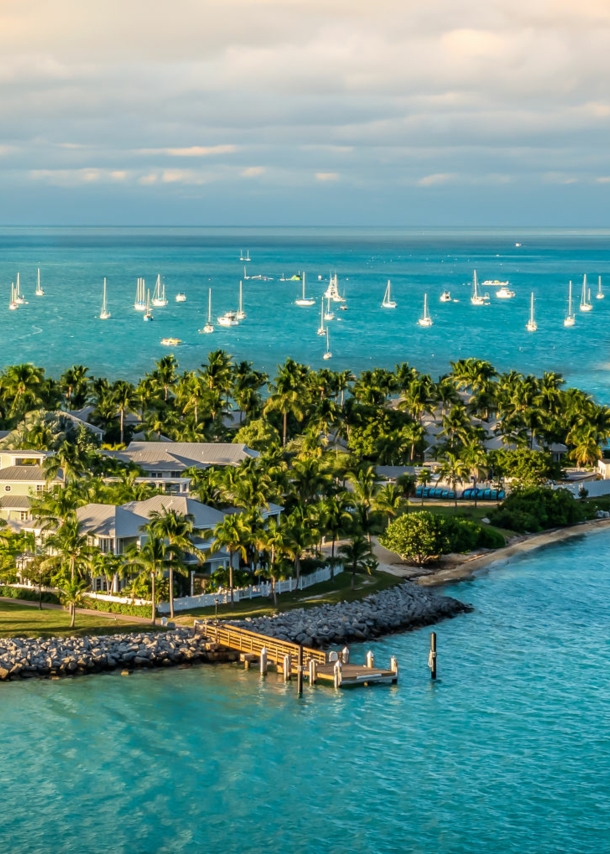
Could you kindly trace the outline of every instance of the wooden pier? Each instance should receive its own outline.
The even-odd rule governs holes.
[[[340,654],[334,651],[327,652],[276,639],[227,624],[209,621],[196,624],[195,629],[204,633],[211,642],[225,648],[240,652],[246,667],[256,660],[260,661],[261,673],[267,673],[268,663],[274,664],[277,670],[283,673],[285,679],[290,679],[295,673],[300,685],[305,675],[311,684],[319,682],[333,685],[337,688],[346,687],[368,686],[374,684],[394,684],[398,682],[398,666],[396,659],[392,657],[389,669],[375,667],[373,654],[369,651],[366,663],[362,665],[350,663],[347,648]]]

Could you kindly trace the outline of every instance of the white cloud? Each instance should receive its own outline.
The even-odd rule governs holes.
[[[258,177],[265,173],[266,170],[265,167],[259,166],[252,166],[246,168],[241,171],[241,176],[248,178]]]
[[[427,187],[446,184],[455,179],[455,175],[448,173],[434,173],[421,178],[416,182],[418,186]]]
[[[203,157],[216,156],[224,154],[231,154],[237,152],[237,146],[229,144],[212,146],[197,146],[150,149],[142,149],[138,152],[145,155],[156,154],[161,154],[172,157]]]
[[[315,175],[316,180],[320,182],[334,182],[339,180],[339,174],[336,172],[316,172]]]

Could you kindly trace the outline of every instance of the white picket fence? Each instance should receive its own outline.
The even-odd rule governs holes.
[[[228,604],[231,600],[230,590],[220,589],[213,593],[178,598],[174,598],[174,610],[178,612],[198,608],[213,607],[217,604]],[[297,590],[303,590],[320,583],[327,581],[331,578],[331,567],[324,567],[309,575],[299,577],[299,582],[292,578],[276,583],[276,590],[278,594]],[[272,592],[272,586],[270,582],[264,582],[258,585],[233,589],[233,601],[237,602],[260,597],[270,596]],[[169,603],[164,602],[159,605],[157,610],[161,614],[169,614]],[[343,566],[339,565],[333,570],[335,576],[343,572]]]

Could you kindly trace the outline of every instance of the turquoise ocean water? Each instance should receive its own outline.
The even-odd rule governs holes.
[[[446,854],[603,854],[610,851],[610,708],[608,623],[610,534],[600,533],[538,551],[450,590],[475,606],[475,612],[438,625],[440,679],[432,685],[426,667],[429,630],[393,636],[373,645],[379,664],[396,653],[401,667],[400,685],[349,692],[306,688],[302,699],[273,675],[262,681],[256,672],[225,666],[137,674],[127,679],[116,675],[6,684],[0,690],[1,763],[0,851],[22,854],[124,852],[128,854],[163,852],[338,854],[402,852]]]
[[[197,368],[210,349],[220,347],[271,372],[287,355],[320,368],[325,342],[316,335],[320,305],[307,309],[294,306],[301,285],[278,280],[304,268],[308,275],[309,295],[321,296],[330,271],[336,271],[350,307],[331,323],[332,368],[360,370],[406,360],[436,376],[446,370],[450,360],[471,356],[491,359],[500,369],[530,371],[557,370],[607,403],[610,399],[610,232],[483,230],[445,231],[338,229],[162,229],[41,228],[0,230],[0,362],[33,361],[56,373],[74,363],[88,363],[95,373],[137,378],[168,350],[160,345],[161,337],[179,337],[185,344],[175,351],[183,368]],[[213,317],[237,307],[239,282],[244,266],[239,260],[241,249],[251,252],[248,274],[272,276],[273,280],[244,280],[244,306],[248,318],[237,328],[218,328],[212,336],[197,334],[206,320],[208,287],[213,287]],[[564,330],[568,280],[573,278],[577,302],[583,274],[587,272],[594,296],[598,274],[607,278],[608,296],[588,314],[578,313],[575,327]],[[151,290],[158,272],[164,277],[170,302],[166,308],[155,310],[155,322],[146,324],[133,308],[137,276],[143,276]],[[475,267],[480,279],[509,279],[517,295],[506,302],[492,297],[490,307],[470,306],[470,284]],[[27,305],[9,312],[10,285],[19,270]],[[434,324],[429,330],[416,326],[427,291]],[[525,331],[531,290],[535,292],[538,333]],[[104,275],[108,279],[109,322],[98,321]],[[388,277],[398,306],[393,312],[379,307]],[[40,266],[46,297],[35,299],[36,268]],[[439,303],[440,294],[447,287],[459,303]],[[180,289],[187,294],[187,303],[177,304],[173,298]]]

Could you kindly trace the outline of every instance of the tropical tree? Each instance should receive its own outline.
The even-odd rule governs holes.
[[[248,556],[248,547],[251,542],[251,530],[240,514],[232,514],[227,516],[215,526],[213,533],[213,541],[210,551],[210,555],[225,548],[229,556],[229,585],[231,604],[234,600],[233,567],[233,555],[238,554],[246,563]]]
[[[457,484],[462,483],[467,479],[470,473],[469,467],[465,461],[460,458],[457,454],[448,451],[443,455],[441,466],[439,470],[439,475],[442,480],[449,483],[454,493],[454,503],[457,508]]]
[[[135,390],[132,384],[123,380],[118,380],[113,385],[111,394],[113,403],[114,403],[119,413],[120,433],[120,443],[124,445],[124,425],[125,413],[131,410],[136,402]]]
[[[360,534],[356,534],[349,543],[340,546],[339,551],[344,560],[344,563],[352,573],[350,589],[354,592],[355,586],[355,579],[356,573],[365,571],[370,574],[371,570],[371,560],[373,557],[370,544],[366,537]]]
[[[82,580],[86,573],[94,548],[90,545],[88,536],[83,532],[82,523],[75,518],[69,518],[52,534],[44,541],[44,549],[46,558],[43,564],[44,568],[50,570],[58,580],[67,579],[72,583],[78,580]]]
[[[191,539],[194,532],[194,520],[192,516],[182,514],[172,509],[164,508],[160,511],[154,511],[150,514],[147,530],[167,541],[168,546],[167,550],[169,577],[169,594],[170,616],[173,620],[174,614],[174,592],[173,588],[174,576],[174,570],[179,567],[182,572],[183,565],[182,559],[183,553],[199,554]]]
[[[63,605],[68,607],[70,615],[70,629],[75,627],[76,611],[77,607],[82,606],[84,594],[89,585],[86,581],[77,578],[71,579],[66,579],[61,582],[60,591],[60,598]]]
[[[168,549],[164,538],[158,536],[154,529],[148,526],[144,526],[143,530],[146,535],[144,543],[139,547],[135,544],[128,549],[125,555],[125,562],[126,568],[135,567],[139,572],[140,577],[150,581],[151,587],[151,600],[152,606],[151,621],[154,626],[156,619],[156,584],[163,576],[163,571],[171,563],[175,569],[175,558],[167,553]]]

